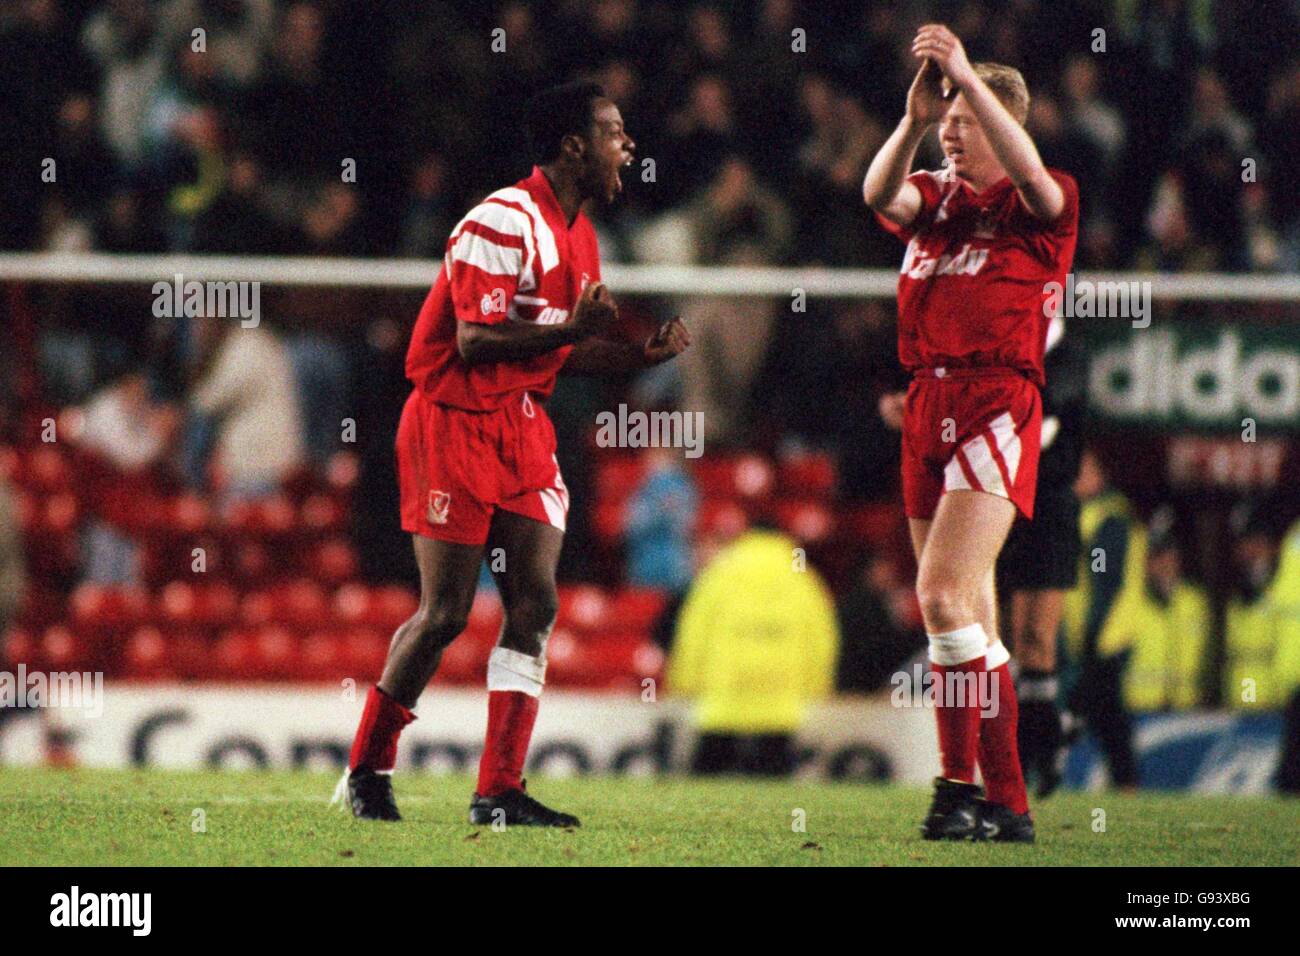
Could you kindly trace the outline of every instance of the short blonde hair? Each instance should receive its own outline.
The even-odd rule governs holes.
[[[1024,126],[1029,113],[1030,95],[1024,78],[1018,69],[1006,65],[989,62],[973,63],[974,70],[1018,122]]]

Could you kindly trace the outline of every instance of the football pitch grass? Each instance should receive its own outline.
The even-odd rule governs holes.
[[[845,865],[858,866],[975,865],[1219,865],[1295,865],[1300,858],[1300,801],[1271,798],[1063,792],[1034,806],[1039,842],[1034,846],[923,842],[916,829],[930,797],[924,788],[817,783],[719,780],[600,778],[534,779],[529,791],[547,804],[579,814],[584,826],[572,831],[513,828],[501,832],[469,825],[466,816],[472,778],[399,773],[394,785],[405,820],[397,824],[360,822],[328,803],[336,778],[328,774],[297,772],[134,771],[29,769],[0,767],[0,865],[154,866],[439,865]]]

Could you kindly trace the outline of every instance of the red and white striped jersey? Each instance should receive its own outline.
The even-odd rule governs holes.
[[[1060,170],[1047,170],[1064,191],[1065,206],[1055,222],[1044,222],[1028,212],[1008,177],[978,194],[948,168],[938,172],[918,171],[907,177],[921,192],[922,206],[910,228],[901,227],[876,214],[883,227],[908,242],[898,285],[899,357],[904,368],[911,372],[931,368],[1007,367],[1017,369],[1041,387],[1044,383],[1043,359],[1049,318],[1044,307],[1050,282],[1064,284],[1074,256],[1078,229],[1079,201],[1076,180]]]
[[[511,320],[553,325],[569,319],[584,286],[600,279],[599,249],[594,229],[582,211],[569,225],[547,178],[536,166],[529,177],[489,195],[457,224],[447,243],[443,266],[418,316],[406,359],[406,374],[416,388],[438,403],[470,410],[493,410],[527,392],[544,399],[553,391],[557,374],[573,347],[568,345],[526,360],[467,365],[456,347],[457,320],[492,324]]]

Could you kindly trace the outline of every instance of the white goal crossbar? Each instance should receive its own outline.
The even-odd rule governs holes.
[[[256,281],[271,286],[424,290],[431,286],[442,263],[430,260],[163,255],[115,255],[95,253],[0,253],[0,282],[152,285],[181,275],[186,280]],[[608,264],[602,269],[604,280],[616,294],[681,296],[788,297],[801,292],[810,297],[835,298],[891,298],[896,292],[897,272],[885,269],[772,268]],[[1081,274],[1075,279],[1101,283],[1149,283],[1152,298],[1189,301],[1300,302],[1300,275],[1111,272]]]

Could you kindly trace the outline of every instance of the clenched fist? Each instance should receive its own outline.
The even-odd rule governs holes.
[[[617,306],[612,295],[603,283],[595,282],[589,284],[584,288],[576,305],[574,315],[572,320],[578,331],[586,337],[603,335],[611,327],[618,317]]]
[[[683,352],[690,344],[690,335],[680,317],[675,318],[661,325],[646,341],[643,349],[644,359],[647,366],[656,365],[669,360]]]

